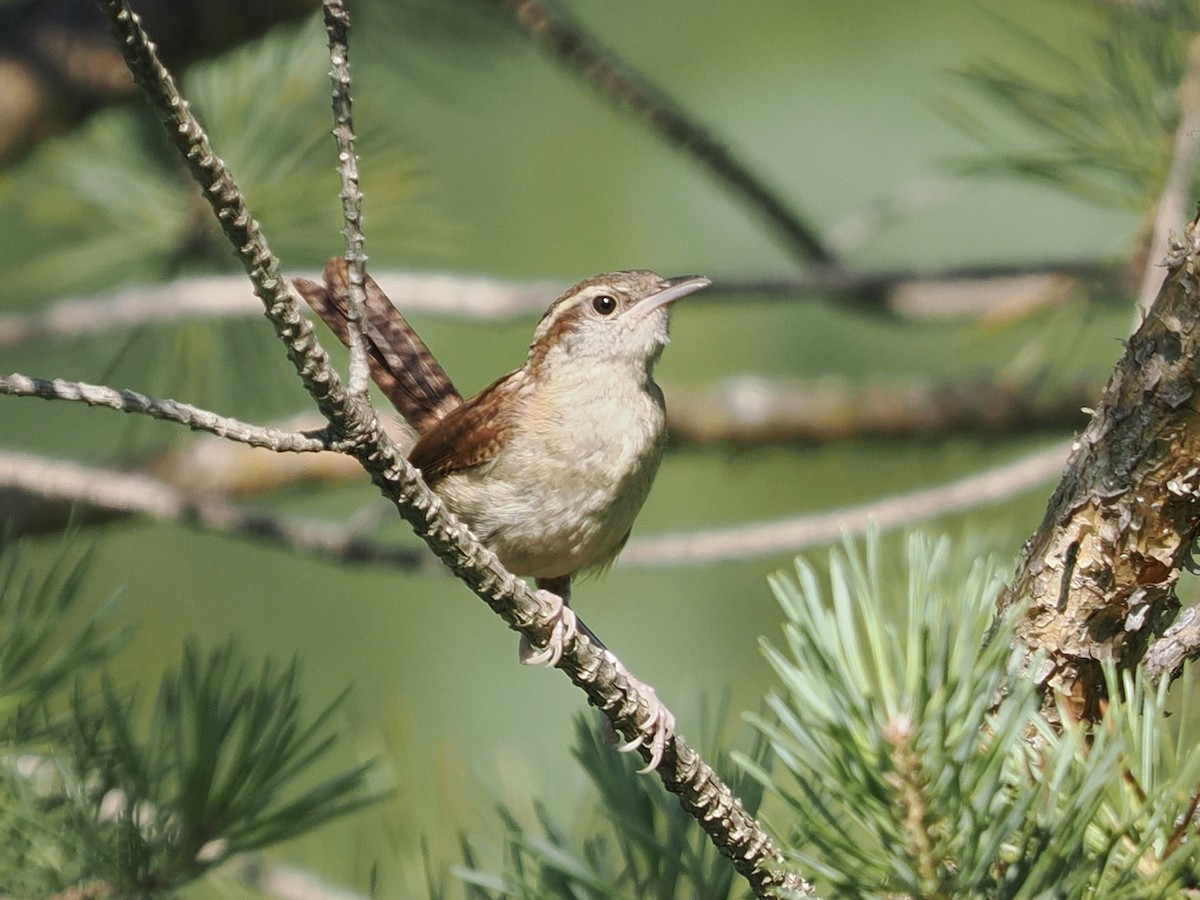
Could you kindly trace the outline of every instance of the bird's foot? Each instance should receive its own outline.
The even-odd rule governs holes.
[[[653,688],[637,679],[626,670],[625,674],[632,687],[648,697],[648,713],[637,725],[638,734],[635,738],[617,747],[619,752],[635,752],[644,746],[650,749],[650,757],[646,766],[639,770],[639,774],[648,773],[656,769],[661,762],[668,742],[675,736],[676,723],[674,715],[662,704]]]
[[[519,659],[523,665],[543,665],[555,667],[561,659],[566,644],[574,638],[578,632],[578,624],[576,615],[569,605],[559,595],[544,589],[539,589],[535,592],[540,600],[554,607],[550,620],[552,627],[550,636],[543,647],[535,648],[525,635],[520,638]]]

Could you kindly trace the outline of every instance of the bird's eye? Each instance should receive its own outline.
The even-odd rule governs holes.
[[[592,305],[595,311],[604,317],[612,314],[616,310],[617,304],[615,299],[608,295],[598,295],[592,299]]]

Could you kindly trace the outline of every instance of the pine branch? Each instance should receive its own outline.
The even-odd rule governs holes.
[[[1001,466],[942,485],[852,507],[831,510],[821,513],[727,528],[656,535],[632,540],[621,556],[617,566],[633,566],[707,564],[718,561],[737,560],[789,552],[835,541],[842,535],[857,536],[876,530],[912,525],[928,518],[976,509],[983,504],[1005,500],[1045,482],[1061,472],[1068,448],[1058,445]]]
[[[1018,639],[1031,656],[1040,652],[1045,660],[1035,675],[1045,692],[1045,713],[1055,721],[1060,702],[1070,716],[1093,719],[1100,714],[1106,692],[1100,660],[1112,659],[1121,669],[1135,665],[1179,608],[1174,588],[1200,531],[1200,427],[1194,408],[1200,377],[1200,291],[1195,275],[1200,268],[1200,217],[1187,226],[1182,244],[1172,244],[1166,277],[1154,305],[1130,341],[1105,390],[1102,402],[1078,440],[1042,524],[1026,545],[1011,584],[1000,601],[1001,610],[1020,602],[1026,607],[1016,629]]]
[[[835,253],[825,245],[815,228],[807,223],[722,143],[691,118],[679,104],[651,85],[611,52],[605,49],[579,24],[540,0],[490,0],[493,4],[506,9],[529,38],[620,106],[632,111],[678,149],[690,155],[764,218],[797,258],[836,270],[841,265]]]
[[[556,622],[554,608],[538,599],[523,581],[510,574],[446,509],[383,431],[369,404],[352,403],[302,314],[289,284],[280,277],[278,264],[225,167],[213,153],[207,139],[124,0],[100,0],[112,18],[120,46],[134,77],[162,117],[166,130],[223,226],[300,378],[335,433],[346,438],[346,447],[416,532],[455,574],[512,627],[538,646],[545,645]],[[707,764],[677,735],[669,740],[656,773],[761,897],[778,889],[809,892],[808,884],[798,875],[783,869],[783,855]],[[652,699],[612,654],[602,653],[582,634],[569,641],[559,665],[627,740],[638,742],[644,760],[652,758],[643,724],[649,720]]]

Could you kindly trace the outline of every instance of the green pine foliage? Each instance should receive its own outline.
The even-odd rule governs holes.
[[[804,561],[797,563],[797,581],[777,576],[771,583],[786,615],[784,647],[764,646],[781,686],[768,702],[772,718],[756,718],[779,763],[774,771],[745,763],[789,811],[782,832],[796,863],[838,897],[1137,898],[1177,896],[1200,875],[1193,822],[1200,758],[1180,742],[1187,716],[1167,719],[1165,685],[1156,688],[1138,677],[1109,672],[1111,701],[1106,716],[1094,730],[1075,725],[1058,734],[1042,719],[1032,682],[1019,668],[1009,621],[991,622],[998,582],[994,567],[976,563],[965,577],[955,577],[949,543],[916,536],[908,547],[906,622],[896,627],[884,618],[891,604],[876,540],[861,553],[849,545],[832,555],[828,589]]]
[[[991,562],[958,563],[948,542],[915,535],[908,543],[906,565],[882,557],[880,541],[872,536],[861,550],[848,543],[831,554],[827,586],[808,562],[798,561],[795,581],[779,574],[771,582],[785,615],[783,645],[763,644],[780,682],[762,714],[749,717],[761,738],[752,753],[719,754],[710,735],[705,750],[753,810],[761,809],[796,868],[817,883],[818,896],[869,898],[1113,898],[1125,900],[1181,896],[1200,882],[1200,850],[1194,833],[1200,782],[1200,754],[1189,753],[1196,736],[1185,696],[1168,716],[1167,685],[1153,686],[1134,674],[1109,672],[1111,700],[1105,718],[1094,730],[1078,726],[1057,734],[1042,718],[1036,693],[1011,647],[1011,619],[994,621],[999,568]],[[489,869],[471,841],[463,841],[463,865],[452,871],[472,900],[507,898],[724,898],[744,896],[745,886],[660,788],[580,722],[577,756],[597,790],[599,807],[571,825],[553,822],[542,809],[532,825],[501,809],[506,835],[501,866]],[[456,896],[442,879],[431,879],[430,897]],[[899,599],[907,613],[899,625],[887,619]],[[974,559],[968,538],[958,559]]]
[[[231,644],[208,652],[188,644],[178,671],[164,675],[155,703],[145,711],[101,669],[120,646],[121,634],[105,627],[111,601],[89,615],[80,603],[87,565],[66,551],[45,576],[23,562],[16,546],[0,545],[0,896],[36,897],[90,885],[121,897],[166,896],[234,856],[287,840],[373,801],[366,764],[323,777],[314,777],[314,766],[324,763],[335,739],[330,724],[341,697],[314,716],[302,712],[295,663],[280,670],[268,663],[255,672]]]
[[[212,214],[162,133],[162,126],[142,104],[105,110],[73,133],[47,143],[0,182],[0,213],[20,226],[0,231],[11,244],[2,269],[12,294],[31,307],[44,298],[97,293],[122,282],[146,283],[200,273],[241,271]],[[180,77],[183,90],[272,240],[275,251],[293,267],[319,267],[340,248],[337,226],[342,217],[328,110],[328,57],[319,15],[302,25],[275,28],[261,39],[214,60],[196,64]],[[387,162],[370,166],[362,184],[369,193],[374,253],[391,254],[436,243],[443,231],[426,201],[428,185],[391,118],[372,120],[359,142],[359,154]]]
[[[745,893],[745,885],[707,837],[656,779],[637,774],[641,763],[635,755],[617,753],[605,729],[583,715],[577,720],[575,755],[597,792],[597,804],[574,823],[555,822],[542,805],[536,806],[536,823],[523,822],[507,807],[498,812],[505,830],[500,871],[488,868],[482,852],[466,837],[462,842],[463,863],[451,872],[471,900],[499,900],[503,898],[666,898],[720,900]],[[727,718],[724,702],[700,714],[701,752],[752,813],[757,810],[764,792],[756,780],[733,764],[729,753],[718,746]],[[747,757],[761,766],[769,766],[767,741],[756,739]],[[454,896],[442,879],[430,877],[431,898]]]
[[[1044,181],[1091,200],[1141,213],[1156,206],[1174,151],[1174,136],[1180,117],[1179,90],[1188,66],[1189,44],[1200,27],[1200,3],[1195,0],[1153,0],[1135,3],[1092,3],[1079,13],[1077,46],[1084,52],[1068,54],[1012,20],[1003,25],[1024,40],[1042,66],[1018,68],[995,59],[983,60],[959,72],[976,96],[962,100],[945,99],[946,110],[978,140],[983,154],[966,165],[968,171]],[[1193,174],[1190,196],[1200,194],[1200,174]]]

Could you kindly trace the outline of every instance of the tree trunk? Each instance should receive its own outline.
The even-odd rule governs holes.
[[[1200,521],[1200,433],[1196,389],[1200,371],[1200,215],[1186,227],[1183,244],[1171,244],[1167,275],[1152,309],[1129,342],[1106,387],[1098,410],[1078,440],[1039,529],[1025,546],[1014,579],[999,601],[1002,610],[1017,602],[1027,604],[1018,622],[1017,636],[1031,654],[1041,652],[1045,657],[1035,676],[1046,689],[1046,711],[1056,718],[1056,698],[1068,715],[1092,719],[1101,713],[1105,694],[1100,662],[1110,658],[1122,669],[1139,663],[1150,641],[1170,623],[1179,608],[1175,588],[1181,567],[1188,564]]]

